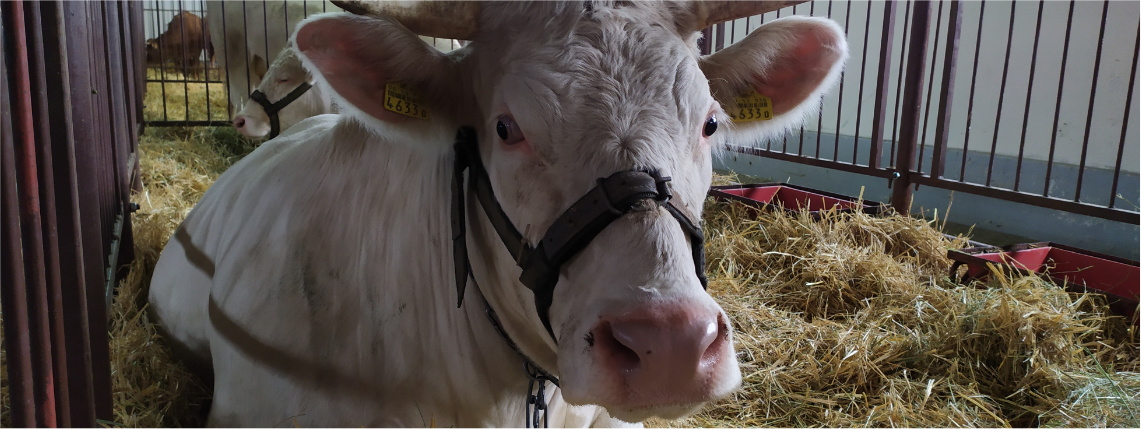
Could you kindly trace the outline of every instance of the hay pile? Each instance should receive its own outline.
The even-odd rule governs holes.
[[[653,421],[649,424],[677,426],[892,427],[1107,426],[1137,427],[1139,402],[1137,335],[1130,322],[1112,316],[1097,295],[1071,294],[1035,276],[997,277],[988,284],[965,287],[949,283],[946,249],[964,244],[961,238],[952,243],[926,221],[896,216],[877,218],[862,214],[830,214],[815,222],[806,214],[767,213],[754,220],[744,205],[711,202],[705,213],[710,291],[731,317],[745,381],[740,392],[689,419],[673,422]]]
[[[145,310],[150,278],[159,255],[169,237],[216,178],[235,161],[253,149],[253,145],[240,137],[233,128],[149,128],[140,139],[140,159],[144,191],[132,197],[141,207],[133,216],[136,260],[131,265],[129,274],[120,283],[117,296],[113,304],[109,335],[110,340],[114,409],[114,425],[132,427],[191,427],[204,425],[204,407],[209,403],[210,393],[206,386],[174,359]]]

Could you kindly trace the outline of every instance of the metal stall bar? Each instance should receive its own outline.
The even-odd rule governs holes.
[[[884,23],[881,38],[881,46],[878,67],[879,78],[875,97],[874,112],[872,121],[871,146],[868,162],[868,166],[877,169],[881,167],[881,161],[883,150],[884,128],[886,121],[886,108],[890,82],[891,48],[893,44],[895,25],[896,1],[890,1],[885,4],[883,19]]]
[[[109,165],[102,154],[107,143],[103,138],[108,132],[101,126],[106,122],[99,114],[107,109],[100,104],[100,96],[105,96],[107,90],[100,83],[99,53],[106,47],[101,43],[96,43],[101,29],[98,3],[64,2],[69,74],[69,88],[72,99],[72,123],[75,142],[76,181],[84,187],[78,194],[79,212],[84,222],[81,239],[84,257],[85,305],[88,315],[89,359],[93,368],[109,368],[109,356],[107,326],[107,308],[104,299],[104,269],[108,261],[104,258],[111,245],[103,231],[113,224],[113,217],[109,221],[103,208],[101,195],[112,189],[106,182],[104,165]],[[96,418],[111,420],[110,373],[105,371],[93,370],[92,378]]]
[[[970,80],[970,86],[968,98],[967,117],[965,133],[958,181],[963,183],[966,179],[966,172],[967,158],[969,151],[969,143],[973,120],[973,115],[979,58],[979,54],[981,49],[981,42],[983,35],[986,2],[984,0],[980,2],[980,8],[978,26],[976,37],[976,44],[974,50],[974,57],[972,65],[972,72]]]
[[[838,161],[839,153],[839,149],[840,127],[841,123],[843,106],[843,90],[845,82],[846,73],[842,71],[840,77],[840,81],[836,88],[838,92],[837,113],[834,144],[834,149],[832,161]],[[849,36],[848,26],[850,22],[850,15],[852,4],[850,2],[845,5],[845,18],[843,26],[845,31],[845,39]],[[858,129],[856,138],[858,141]]]
[[[900,142],[898,146],[897,163],[894,176],[891,203],[897,212],[904,215],[909,214],[912,192],[911,187],[918,133],[918,115],[922,102],[920,94],[923,83],[923,68],[925,63],[930,19],[930,2],[916,2],[913,25],[909,34],[910,38],[906,72],[909,77],[908,83],[905,87],[902,104],[903,110],[901,121]]]
[[[916,169],[919,173],[923,171],[928,130],[930,123],[930,118],[932,98],[932,92],[934,87],[936,67],[939,51],[939,43],[940,39],[938,36],[942,30],[943,7],[941,3],[937,9],[936,17],[935,36],[931,52],[930,69],[925,99],[924,114],[922,122],[923,125],[920,134],[918,163]],[[895,135],[893,132],[893,153],[892,158],[894,166],[894,141]],[[901,55],[901,68],[903,59]],[[897,109],[898,107],[898,98],[897,100]]]
[[[998,146],[998,138],[1001,125],[1002,109],[1006,90],[1006,86],[1010,62],[1010,56],[1013,39],[1013,32],[1015,24],[1015,12],[1016,4],[1012,2],[1010,5],[1010,16],[1006,47],[1004,59],[1003,71],[1000,84],[999,96],[995,118],[992,140],[985,183],[986,186],[991,186],[995,157]],[[1091,101],[1091,110],[1092,108],[1092,99]]]
[[[1063,97],[1066,67],[1068,55],[1072,25],[1067,25],[1063,45],[1063,51],[1059,71],[1059,79],[1053,124],[1051,129],[1056,131],[1051,134],[1050,145],[1042,194],[1043,197],[1049,197],[1050,180],[1052,171],[1058,133],[1057,132]],[[1072,24],[1075,1],[1071,0],[1070,3],[1067,22]]]
[[[1105,0],[1102,6],[1102,11],[1099,34],[1094,63],[1094,66],[1083,139],[1083,143],[1080,158],[1075,187],[1074,201],[1080,201],[1082,186],[1090,141],[1089,139],[1090,135],[1093,116],[1095,96],[1097,92],[1103,44],[1105,33],[1105,27],[1108,11],[1109,1]],[[1123,123],[1128,123],[1128,116],[1123,116]],[[1115,176],[1121,172],[1115,170]],[[1126,96],[1131,97],[1131,92]]]
[[[37,403],[34,396],[33,362],[27,292],[24,286],[26,282],[23,267],[22,241],[15,237],[21,237],[22,227],[18,209],[15,139],[9,90],[0,96],[0,169],[3,179],[2,184],[3,201],[0,217],[3,221],[4,235],[11,238],[4,240],[4,253],[9,256],[0,259],[0,274],[3,280],[0,284],[0,303],[4,317],[4,332],[9,388],[11,422],[14,426],[31,427],[37,424]],[[9,25],[2,25],[0,33],[0,46],[5,47],[0,59],[0,87],[9,89],[9,43],[16,43],[8,33],[13,27]],[[2,3],[0,7],[0,16],[11,20],[12,14],[7,7],[12,3]]]
[[[24,2],[9,2],[3,10],[5,33],[8,60],[6,64],[13,68],[9,89],[16,178],[15,188],[18,201],[18,216],[21,227],[18,234],[8,239],[19,237],[23,266],[19,268],[23,272],[24,282],[11,286],[25,289],[27,316],[27,330],[29,335],[31,378],[31,399],[34,403],[32,421],[35,426],[57,426],[54,389],[54,370],[51,357],[52,351],[44,254],[36,144],[28,47],[28,29],[25,24]]]
[[[85,292],[84,263],[75,158],[75,142],[73,136],[67,46],[63,7],[62,2],[43,2],[43,24],[45,40],[53,41],[45,44],[45,58],[57,58],[59,61],[46,61],[46,75],[50,80],[46,86],[48,100],[60,101],[48,104],[48,116],[52,132],[50,145],[53,159],[55,206],[57,221],[58,247],[62,288],[62,313],[70,316],[63,319],[65,336],[68,340],[66,346],[66,360],[69,390],[69,408],[67,413],[72,427],[95,427],[94,394],[92,375],[93,369],[89,359],[91,347],[88,332],[89,327]],[[110,396],[109,385],[108,391],[99,393]]]
[[[954,90],[955,73],[962,22],[962,13],[959,0],[953,0],[950,5],[947,36],[945,45],[942,80],[940,91],[932,158],[930,177],[941,180],[944,171],[948,136],[947,131],[949,127],[951,116],[951,106]]]
[[[1123,120],[1120,135],[1120,140],[1117,152],[1115,167],[1115,172],[1110,192],[1110,199],[1109,208],[1114,208],[1116,204],[1118,187],[1121,169],[1122,159],[1125,145],[1129,122],[1128,120]],[[1125,102],[1123,118],[1130,118],[1132,104],[1134,85],[1136,78],[1139,48],[1141,48],[1141,27],[1135,37],[1135,44],[1128,86],[1127,95]]]
[[[32,135],[35,141],[36,185],[38,189],[40,226],[38,231],[42,254],[43,271],[45,286],[44,312],[48,324],[46,333],[51,346],[50,355],[46,356],[52,366],[52,396],[55,402],[56,424],[60,426],[72,426],[70,416],[70,399],[66,355],[67,341],[64,334],[64,314],[62,310],[62,290],[59,255],[54,176],[55,171],[50,145],[41,143],[50,141],[52,133],[49,122],[44,46],[44,37],[40,11],[41,3],[25,3],[24,17],[27,39],[28,64],[33,125]]]
[[[1029,113],[1031,105],[1031,99],[1033,92],[1033,88],[1041,29],[1042,18],[1045,5],[1044,0],[1040,0],[1038,5],[1034,39],[1031,57],[1027,92],[1025,100],[1024,112],[1022,120],[1022,126],[1018,153],[1013,191],[1019,191],[1020,187],[1021,171],[1024,158],[1026,142],[1026,135],[1030,117]]]
[[[862,110],[864,98],[864,91],[866,79],[865,74],[867,70],[866,66],[868,57],[865,52],[861,57],[860,76],[857,97],[856,117],[851,164],[857,164],[861,128]],[[870,30],[870,23],[872,12],[872,3],[868,2],[866,6],[863,46],[867,49]],[[890,46],[885,46],[881,45],[881,59],[884,51],[890,51]],[[877,84],[881,83],[886,79],[881,72]],[[877,94],[876,103],[882,103]],[[872,157],[877,156],[873,152]],[[880,64],[882,67],[882,60]]]
[[[899,47],[899,71],[896,75],[896,111],[892,114],[891,131],[891,147],[888,151],[888,165],[896,165],[896,141],[898,137],[899,129],[899,97],[904,95],[904,63],[907,58],[907,38],[904,38],[899,41],[904,45]],[[907,1],[907,7],[904,8],[904,32],[907,32],[908,27],[912,22],[912,1]]]

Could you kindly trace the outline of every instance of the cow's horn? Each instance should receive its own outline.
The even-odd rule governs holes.
[[[418,1],[332,0],[332,3],[350,13],[369,16],[390,18],[400,23],[416,34],[424,36],[464,40],[471,40],[478,29],[478,18],[481,6],[479,2],[449,1]]]
[[[697,0],[692,2],[690,8],[695,20],[693,30],[700,30],[712,25],[727,21],[761,14],[804,2],[808,0],[778,0],[756,1],[705,1]]]

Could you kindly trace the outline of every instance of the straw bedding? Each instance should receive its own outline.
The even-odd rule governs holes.
[[[1112,316],[1097,295],[1071,294],[1035,276],[996,276],[987,284],[960,286],[949,283],[946,250],[964,243],[945,239],[933,222],[903,217],[831,213],[816,221],[804,213],[766,212],[757,217],[741,205],[708,201],[705,222],[710,292],[730,315],[745,382],[738,392],[692,417],[677,421],[650,420],[648,426],[691,426],[939,426],[1138,426],[1138,341],[1133,322]],[[143,207],[134,217],[137,259],[120,285],[111,325],[115,418],[105,426],[201,426],[209,392],[171,357],[144,310],[150,273],[166,239],[218,174],[253,147],[230,129],[148,129],[140,144],[144,191],[132,198]],[[4,412],[7,417],[7,388],[4,382]]]

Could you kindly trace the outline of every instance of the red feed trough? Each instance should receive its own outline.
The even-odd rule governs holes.
[[[1012,245],[1001,248],[972,248],[948,251],[948,257],[955,261],[950,273],[953,280],[962,264],[967,266],[967,270],[960,282],[982,278],[990,273],[989,264],[1001,264],[1001,268],[1047,274],[1057,283],[1074,292],[1094,291],[1107,295],[1111,308],[1117,313],[1126,317],[1132,316],[1138,304],[1141,286],[1141,268],[1137,262],[1050,242],[1040,242]]]
[[[840,212],[850,212],[856,210],[871,214],[878,214],[883,210],[883,206],[877,203],[870,203],[851,197],[789,184],[776,183],[752,184],[713,186],[709,192],[714,198],[725,201],[737,201],[756,208],[772,210],[779,207],[791,212],[795,211],[806,210],[810,212],[814,218],[819,218],[822,211],[834,209]]]

